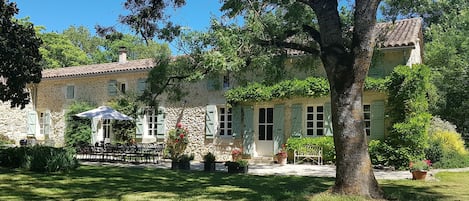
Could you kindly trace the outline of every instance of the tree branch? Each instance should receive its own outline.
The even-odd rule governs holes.
[[[280,41],[271,41],[258,39],[257,43],[260,45],[265,46],[274,46],[282,48],[287,48],[302,51],[309,53],[313,55],[319,55],[319,50],[312,48],[308,46],[296,43]]]

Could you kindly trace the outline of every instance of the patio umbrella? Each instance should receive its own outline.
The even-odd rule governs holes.
[[[92,129],[96,126],[98,121],[107,120],[133,120],[133,118],[119,112],[107,106],[101,106],[97,108],[74,115],[76,116],[84,118],[90,118],[93,120],[92,123]],[[92,131],[92,140],[92,144],[96,142],[98,137],[94,131]],[[103,142],[107,140],[106,139],[103,134]]]
[[[83,118],[104,119],[123,120],[133,120],[133,118],[119,112],[115,110],[110,107],[106,106],[101,106],[97,108],[74,115]]]

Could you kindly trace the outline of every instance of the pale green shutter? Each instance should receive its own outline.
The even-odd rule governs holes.
[[[243,150],[244,154],[252,155],[254,152],[254,146],[253,148],[254,143],[254,139],[253,118],[254,120],[253,114],[254,114],[252,106],[244,106],[243,108],[244,116],[243,121],[244,119],[244,125],[243,144]]]
[[[66,90],[67,90],[66,98],[69,99],[74,99],[74,88],[76,87],[70,85],[69,87],[68,85]]]
[[[221,86],[219,77],[217,76],[209,76],[207,79],[207,90],[210,91],[219,90]]]
[[[164,139],[165,137],[165,109],[164,107],[160,107],[158,108],[157,123],[157,139]]]
[[[99,119],[95,118],[93,118],[92,121],[92,127],[91,125],[92,131],[92,143],[98,142],[97,136],[98,128]]]
[[[108,83],[108,95],[111,96],[116,96],[117,94],[118,89],[117,86],[117,81],[115,80],[110,80]]]
[[[298,137],[302,136],[303,120],[302,115],[303,117],[302,110],[302,104],[295,104],[291,106],[291,136],[294,137]]]
[[[384,132],[385,128],[384,121],[384,109],[385,111],[384,105],[384,101],[376,101],[371,103],[371,126],[370,131],[371,129],[371,134],[370,139],[384,139]]]
[[[28,133],[27,133],[28,135],[33,136],[36,134],[36,129],[37,115],[36,111],[30,111],[28,114],[27,122],[28,128]]]
[[[332,118],[331,105],[329,102],[324,104],[324,131],[326,136],[332,136],[333,134]]]
[[[142,93],[143,95],[143,93],[146,88],[146,79],[140,78],[139,80],[138,78],[137,85],[137,93],[141,95]]]
[[[141,139],[143,136],[143,118],[142,111],[144,110],[140,109],[139,108],[138,115],[136,121],[136,138]]]
[[[44,113],[44,125],[43,123],[44,129],[44,135],[48,136],[50,134],[51,130],[51,113],[48,111]]]
[[[242,117],[241,108],[239,105],[235,105],[237,106],[232,107],[232,133],[233,137],[238,138],[240,138],[242,135],[242,128],[243,130],[242,121]]]
[[[207,105],[206,109],[205,122],[205,137],[208,139],[213,139],[216,131],[216,124],[215,126],[217,114],[217,109],[216,105]]]
[[[274,129],[273,133],[274,147],[274,153],[279,153],[277,152],[281,149],[283,142],[284,144],[284,120],[285,112],[284,110],[285,106],[283,105],[275,105],[274,108],[274,114],[273,118],[274,124],[273,129]]]

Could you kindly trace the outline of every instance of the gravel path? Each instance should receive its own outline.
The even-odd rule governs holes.
[[[335,166],[327,165],[313,165],[305,164],[297,165],[289,164],[282,166],[275,164],[250,164],[248,174],[257,175],[298,175],[303,176],[326,177],[335,177]],[[110,166],[129,167],[164,168],[170,168],[172,162],[168,161],[165,161],[159,164],[143,164],[121,163],[97,162],[81,161],[81,164],[90,165]],[[395,180],[406,179],[411,179],[412,177],[409,171],[401,171],[379,170],[375,169],[374,174],[377,179]],[[429,172],[427,179],[433,179],[433,177],[438,172],[446,171],[451,172],[469,172],[469,167],[465,168],[451,169],[434,169]],[[196,170],[203,171],[203,163],[197,162],[191,162],[191,170]],[[216,169],[220,171],[227,171],[226,167],[221,163],[217,165]]]

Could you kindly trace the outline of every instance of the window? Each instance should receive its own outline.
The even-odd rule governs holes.
[[[157,117],[158,113],[152,108],[147,108],[145,112],[146,114],[146,122],[148,126],[148,135],[151,136],[156,135],[157,133]]]
[[[258,140],[273,140],[273,108],[260,108],[259,111],[259,117],[258,124],[259,136]]]
[[[307,106],[306,115],[306,127],[307,135],[310,136],[323,136],[324,134],[324,107],[322,106]]]
[[[126,93],[126,83],[120,83],[120,87],[119,88],[121,93],[124,94]]]
[[[69,85],[68,87],[67,85],[66,92],[66,99],[74,99],[75,97],[74,87],[75,88],[73,85]]]
[[[367,136],[370,136],[371,134],[371,106],[369,105],[363,105],[364,118],[365,126],[365,131]]]
[[[106,119],[104,120],[103,121],[103,133],[104,139],[109,139],[111,135],[112,126],[111,121],[110,119]]]
[[[219,116],[218,120],[219,120],[219,131],[220,136],[232,136],[232,108],[220,107],[218,112]]]
[[[48,113],[40,113],[39,121],[40,129],[40,134],[43,135],[49,135],[50,133],[50,113],[46,112]]]
[[[229,74],[228,74],[224,76],[223,77],[223,89],[227,90],[228,89],[230,88],[230,83]]]

